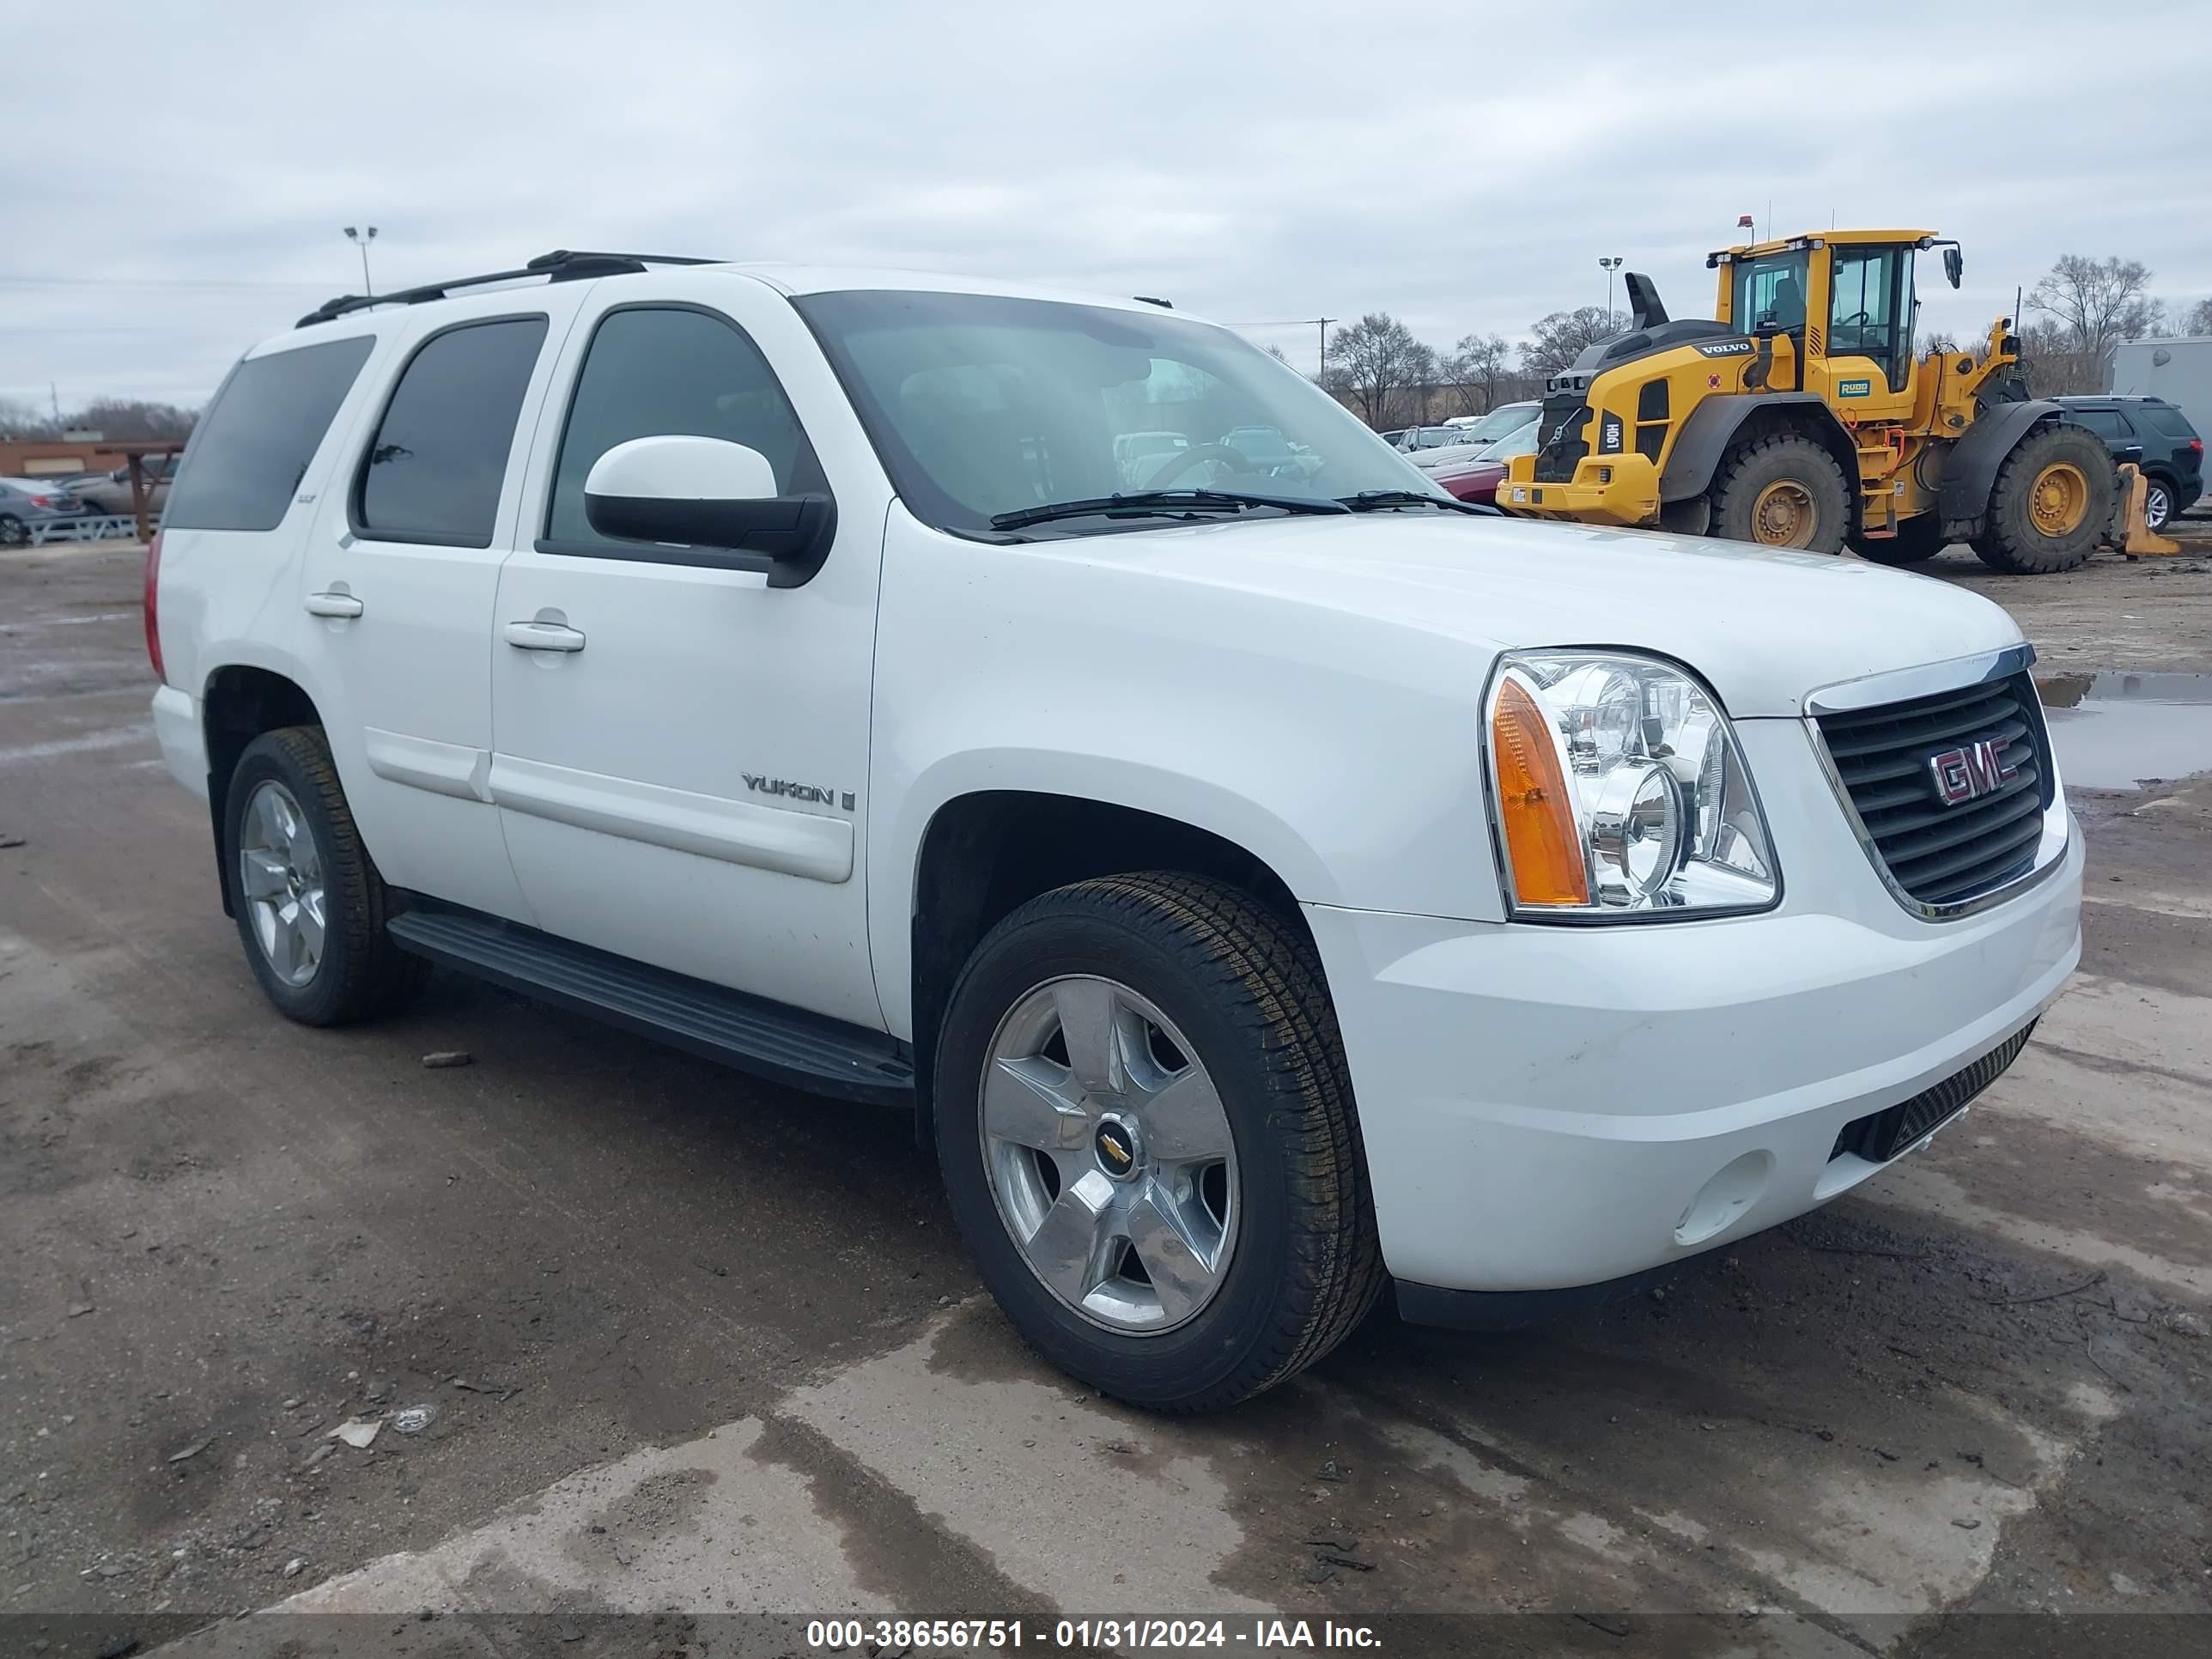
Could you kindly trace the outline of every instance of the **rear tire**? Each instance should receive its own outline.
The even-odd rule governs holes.
[[[2172,517],[2175,495],[2172,486],[2164,479],[2145,474],[2144,478],[2146,527],[2154,533],[2162,532]]]
[[[2000,468],[1989,504],[1984,533],[1972,543],[1975,552],[1991,568],[2008,574],[2047,574],[2076,568],[2089,558],[2106,533],[2115,505],[2116,474],[2110,451],[2102,439],[2081,428],[2055,422],[2032,431],[2014,448]]]
[[[280,1013],[315,1027],[344,1024],[395,1012],[414,999],[428,978],[429,963],[400,951],[386,931],[392,902],[355,826],[321,729],[296,726],[264,732],[246,746],[234,770],[225,803],[223,854],[240,937],[255,977]]]
[[[1175,1413],[1221,1410],[1278,1383],[1328,1353],[1373,1307],[1385,1281],[1347,1066],[1317,958],[1297,931],[1237,889],[1193,876],[1153,872],[1084,881],[1038,896],[998,924],[963,969],[944,1019],[934,1075],[935,1132],[950,1207],[984,1280],[1019,1334],[1048,1361],[1083,1382],[1136,1407]],[[1146,1255],[1145,1220],[1203,1183],[1218,1224],[1182,1230],[1199,1252]],[[1098,1054],[1133,1056],[1104,1088],[1085,1089],[1076,1073]],[[1052,1104],[1040,1122],[997,1091],[1013,1073]],[[1209,1088],[1206,1134],[1191,1127],[1188,1091],[1170,1094],[1193,1070]],[[1210,1163],[1200,1179],[1182,1176],[1173,1149]],[[1122,1034],[1114,1045],[1081,1036],[1092,1024]],[[1152,1206],[1125,1220],[1109,1206]]]
[[[1712,490],[1712,535],[1763,546],[1832,553],[1841,552],[1852,522],[1851,507],[1840,467],[1820,444],[1800,435],[1782,434],[1750,443],[1723,459]]]
[[[28,532],[24,521],[16,515],[0,514],[0,546],[21,546],[28,543]]]
[[[1894,538],[1874,538],[1854,537],[1850,543],[1854,551],[1869,561],[1893,568],[1921,563],[1940,553],[1949,541],[1943,533],[1941,514],[1931,511],[1902,522]]]

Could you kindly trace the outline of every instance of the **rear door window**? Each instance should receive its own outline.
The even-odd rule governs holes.
[[[2068,415],[2071,419],[2107,440],[2124,441],[2132,439],[2133,433],[2122,416],[2115,410],[2100,409],[2069,409]]]
[[[547,332],[547,318],[535,315],[464,324],[433,335],[420,346],[399,378],[362,465],[354,502],[353,528],[366,539],[483,548],[489,545],[520,408]]]
[[[282,521],[328,428],[374,347],[374,336],[361,336],[280,351],[240,362],[199,422],[162,516],[167,527],[265,532]]]

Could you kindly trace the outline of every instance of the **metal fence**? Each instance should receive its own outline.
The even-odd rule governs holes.
[[[54,542],[86,542],[115,538],[137,539],[138,525],[131,514],[99,514],[26,523],[29,545],[40,545]],[[154,529],[160,528],[157,514],[149,520]]]

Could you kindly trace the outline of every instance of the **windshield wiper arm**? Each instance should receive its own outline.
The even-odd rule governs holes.
[[[1476,503],[1466,502],[1449,496],[1440,496],[1407,489],[1362,490],[1357,494],[1335,499],[1347,512],[1363,512],[1403,505],[1424,505],[1480,516],[1492,516],[1492,512]]]
[[[1353,510],[1345,503],[1326,498],[1199,489],[1136,491],[1036,506],[994,514],[990,524],[998,530],[1010,530],[1063,518],[1103,514],[1165,514],[1194,510],[1238,511],[1255,507],[1274,507],[1288,513],[1339,514]]]

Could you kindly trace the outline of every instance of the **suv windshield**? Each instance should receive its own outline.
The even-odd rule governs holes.
[[[1403,490],[1449,498],[1341,406],[1297,373],[1224,329],[1161,313],[994,295],[864,290],[801,296],[793,301],[835,366],[904,503],[921,520],[953,532],[991,533],[993,517],[1052,504],[1139,491],[1207,489],[1327,501],[1370,490]],[[1024,528],[1024,534],[1085,534],[1158,526],[1160,520],[1092,514]]]

